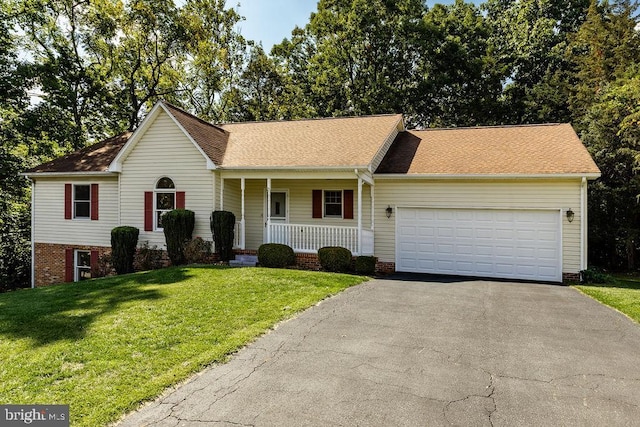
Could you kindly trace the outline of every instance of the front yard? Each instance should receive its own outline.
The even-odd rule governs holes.
[[[625,314],[635,321],[640,323],[640,278],[632,276],[616,276],[609,282],[605,284],[594,284],[574,286],[579,290],[597,300]]]
[[[0,404],[70,404],[71,422],[74,426],[98,426],[114,421],[141,402],[155,397],[167,387],[183,380],[211,363],[224,361],[229,354],[251,341],[277,323],[329,296],[364,281],[364,277],[303,271],[253,268],[233,269],[206,267],[168,268],[167,269],[93,281],[0,294]]]

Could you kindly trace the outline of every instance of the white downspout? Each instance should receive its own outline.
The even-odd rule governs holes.
[[[357,244],[358,251],[358,255],[362,255],[362,191],[363,181],[358,175],[358,205],[357,203],[358,215],[357,219],[358,225],[358,246]]]
[[[267,230],[267,242],[264,243],[271,243],[271,178],[267,178],[267,218],[266,222]]]
[[[244,251],[245,247],[245,179],[243,176],[241,179],[241,222],[240,220],[241,226],[240,246]]]
[[[581,186],[581,197],[580,201],[581,217],[581,237],[580,260],[580,270],[585,270],[587,266],[587,204],[586,199],[587,195],[586,191],[587,183],[586,177],[582,177]]]
[[[29,179],[31,182],[31,288],[35,288],[35,197],[36,185],[35,180]]]

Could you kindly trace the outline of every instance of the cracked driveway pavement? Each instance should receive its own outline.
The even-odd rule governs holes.
[[[373,280],[327,300],[278,327],[232,357],[228,364],[213,366],[124,419],[119,426],[211,426],[400,425],[526,426],[533,425],[638,425],[640,418],[640,327],[627,318],[568,287],[539,284],[424,278]]]

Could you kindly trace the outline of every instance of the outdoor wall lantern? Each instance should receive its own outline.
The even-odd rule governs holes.
[[[390,218],[391,217],[393,210],[391,206],[389,204],[385,210],[386,216],[388,218]]]
[[[575,214],[570,207],[566,212],[566,216],[569,223],[573,222]]]

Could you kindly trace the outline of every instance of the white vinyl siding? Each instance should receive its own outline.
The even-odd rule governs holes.
[[[87,177],[61,178],[36,178],[35,193],[35,204],[33,211],[35,228],[34,233],[34,242],[98,246],[110,246],[110,231],[118,225],[118,179],[116,175],[112,177]],[[99,184],[99,220],[65,220],[65,187],[67,183],[82,185]]]
[[[409,179],[397,180],[377,179],[375,189],[376,208],[375,213],[375,254],[382,262],[396,262],[395,248],[396,240],[395,232],[397,208],[402,207],[514,209],[549,209],[562,210],[562,243],[563,253],[562,264],[564,273],[577,273],[580,269],[580,224],[581,220],[580,201],[580,179],[554,180],[431,180]],[[575,212],[575,220],[569,223],[563,213],[569,208]],[[390,219],[387,219],[384,210],[388,204],[395,210]]]
[[[139,243],[148,241],[150,245],[156,245],[160,248],[164,248],[165,242],[164,235],[161,231],[149,232],[144,230],[144,192],[153,192],[159,178],[167,177],[173,180],[177,191],[185,191],[185,208],[195,212],[196,223],[193,236],[211,240],[209,219],[213,206],[213,184],[214,174],[206,168],[206,160],[188,138],[165,112],[161,111],[123,163],[121,177],[121,224],[140,228]]]

